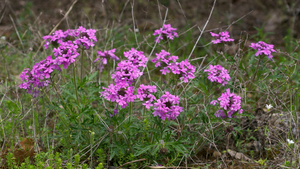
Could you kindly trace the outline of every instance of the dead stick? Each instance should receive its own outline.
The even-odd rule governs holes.
[[[133,160],[135,161],[128,162],[116,168],[117,169],[121,168],[121,167],[126,165],[129,164],[137,162],[146,160],[144,157],[143,159]]]

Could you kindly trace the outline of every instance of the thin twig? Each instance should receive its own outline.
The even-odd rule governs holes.
[[[210,19],[214,9],[216,2],[216,0],[214,0],[214,2],[208,18],[203,28],[202,29],[200,34],[194,46],[193,47],[193,48],[188,58],[189,59],[194,51],[203,33]]]

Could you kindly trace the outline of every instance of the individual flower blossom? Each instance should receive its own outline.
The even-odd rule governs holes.
[[[217,40],[212,40],[213,45],[214,44],[217,44],[223,42],[235,41],[233,40],[235,39],[231,39],[229,34],[230,33],[226,31],[224,32],[219,32],[218,34],[211,32],[210,31],[211,36],[215,37],[216,39]]]
[[[258,51],[255,53],[255,57],[256,56],[264,54],[267,55],[270,60],[272,60],[273,56],[273,55],[270,53],[275,52],[277,51],[273,49],[274,45],[265,43],[266,42],[260,41],[257,43],[250,43],[252,44],[248,47],[250,47]]]
[[[154,116],[158,116],[163,120],[168,119],[168,120],[172,119],[174,120],[183,110],[183,108],[179,106],[179,100],[180,100],[178,96],[171,95],[168,91],[164,91],[166,92],[159,98],[161,99],[157,99],[156,103],[154,103],[154,112],[152,113]]]
[[[288,144],[294,144],[294,141],[289,139],[287,139]]]
[[[273,107],[270,103],[269,105],[267,104],[266,104],[267,111],[271,111],[269,110]]]
[[[210,64],[209,69],[204,70],[204,72],[209,72],[208,75],[209,75],[208,78],[211,82],[217,82],[223,85],[224,86],[226,85],[231,78],[230,77],[227,70],[223,67],[219,65],[214,65],[216,66],[211,65]]]
[[[178,34],[174,31],[178,30],[176,28],[172,28],[171,25],[172,24],[165,24],[163,27],[163,28],[158,29],[154,31],[153,35],[155,35],[153,36],[157,35],[159,36],[155,38],[155,42],[157,43],[161,43],[159,42],[164,39],[165,36],[168,39],[172,40],[175,38],[173,37],[178,37]]]
[[[99,65],[100,72],[102,72],[103,68],[104,70],[104,65],[106,65],[108,60],[106,60],[110,58],[114,60],[119,60],[119,58],[114,54],[116,50],[117,49],[110,49],[112,50],[103,51],[105,52],[99,51],[97,51],[98,57],[93,61],[96,62],[99,60],[100,60]]]
[[[107,63],[107,58],[110,58],[114,60],[119,60],[119,58],[114,54],[116,50],[117,49],[110,49],[112,50],[103,51],[105,52],[99,51],[97,51],[97,53],[99,57],[97,59],[96,58],[94,62],[99,61],[97,60],[101,60],[102,63],[106,65]]]
[[[214,115],[219,118],[225,119],[227,116],[224,112],[224,110],[218,110]]]
[[[211,105],[215,105],[219,102],[216,100],[214,100],[210,102]]]
[[[124,56],[130,61],[132,62],[132,64],[138,67],[146,67],[146,64],[148,60],[147,56],[146,58],[142,51],[137,51],[136,49],[132,48],[130,48],[132,49],[126,52],[124,52]]]
[[[122,60],[124,61],[119,62],[115,72],[110,76],[112,77],[110,78],[115,79],[115,83],[124,82],[126,82],[130,84],[131,85],[134,81],[136,79],[140,76],[143,75],[143,71],[142,73],[137,67],[133,65],[133,63],[127,60]]]
[[[166,50],[161,50],[161,52],[160,53],[156,53],[156,55],[157,57],[151,61],[154,63],[156,63],[155,66],[156,67],[157,67],[161,66],[161,62],[162,62],[167,65],[168,65],[170,61],[176,62],[176,61],[178,58],[178,56],[171,56],[171,54],[170,53],[165,51]]]
[[[110,116],[111,117],[112,117],[118,114],[119,113],[117,107],[116,105],[116,107],[113,111],[113,114],[109,114]]]
[[[224,116],[221,111],[223,111],[222,109],[226,110],[227,116],[225,117],[232,118],[237,117],[232,115],[238,113],[242,114],[243,110],[242,108],[241,110],[241,97],[237,95],[233,94],[235,93],[230,93],[230,89],[226,89],[226,92],[221,94],[221,95],[217,100],[213,100],[210,104],[215,105],[218,103],[220,104],[220,108],[221,108],[216,114],[215,113],[216,117],[221,117],[223,118]],[[223,114],[225,112],[224,110]]]
[[[57,65],[55,63],[51,56],[48,56],[45,60],[41,60],[41,61],[35,64],[31,70],[28,68],[24,69],[22,73],[21,72],[20,77],[23,83],[22,83],[18,86],[23,89],[27,89],[27,92],[35,97],[37,97],[39,93],[39,89],[45,86],[49,86],[47,85],[51,82],[47,79],[49,79],[51,75],[50,75],[53,71],[54,70],[60,70],[60,67]]]
[[[156,86],[153,86],[141,84],[139,88],[138,89],[138,94],[136,95],[141,101],[145,101],[146,102],[142,104],[148,109],[153,106],[153,101],[157,99],[156,98],[153,94],[150,93],[156,93]]]
[[[128,103],[133,102],[136,98],[136,96],[132,93],[134,92],[134,88],[133,86],[129,86],[128,83],[121,83],[114,85],[115,84],[110,84],[108,87],[108,88],[103,87],[104,91],[102,92],[100,92],[102,98],[103,97],[109,101],[118,103],[119,106],[121,106],[121,108],[126,108],[124,107],[128,106]]]

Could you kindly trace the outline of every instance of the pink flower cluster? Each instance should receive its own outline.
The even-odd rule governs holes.
[[[176,28],[172,28],[171,25],[172,24],[166,24],[163,26],[164,27],[157,30],[155,30],[153,34],[154,36],[157,35],[159,36],[155,38],[155,42],[160,43],[160,41],[164,39],[165,36],[168,39],[172,40],[175,38],[173,37],[178,37],[178,34],[174,31],[178,30]]]
[[[226,31],[224,32],[220,32],[217,34],[216,34],[212,32],[210,32],[211,36],[215,37],[216,39],[217,40],[212,40],[213,45],[214,44],[217,44],[223,42],[227,42],[234,41],[234,39],[231,39],[229,34],[230,33]]]
[[[116,102],[121,108],[125,108],[128,104],[128,103],[132,102],[136,99],[137,95],[134,95],[134,89],[133,84],[137,78],[143,75],[143,72],[138,68],[140,67],[144,67],[148,60],[143,54],[143,52],[135,50],[133,47],[130,51],[124,52],[124,56],[128,59],[127,60],[123,60],[117,64],[116,70],[111,76],[111,78],[115,80],[114,81],[115,84],[111,84],[108,88],[103,87],[104,91],[99,93],[104,97],[104,98],[112,102]],[[116,55],[112,57],[116,58]]]
[[[129,84],[125,82],[121,82],[117,85],[111,84],[107,87],[109,88],[102,87],[106,91],[100,92],[102,97],[103,97],[107,100],[113,102],[117,102],[120,107],[121,105],[121,108],[126,108],[124,107],[128,106],[128,103],[132,102],[136,99],[136,95],[132,94],[134,93],[134,88],[133,86],[129,86]]]
[[[96,31],[95,29],[87,29],[81,26],[78,27],[80,28],[73,30],[75,29],[69,29],[63,32],[62,30],[55,31],[52,35],[44,36],[43,38],[45,41],[45,49],[47,49],[51,43],[55,45],[63,44],[64,42],[73,41],[71,42],[79,46],[81,45],[85,47],[87,49],[92,46],[94,46],[94,42],[97,42],[97,39],[95,35]]]
[[[186,83],[187,83],[189,79],[193,79],[195,78],[194,74],[195,70],[195,67],[191,65],[189,61],[187,59],[183,61],[179,62],[176,62],[178,58],[178,56],[171,56],[171,54],[170,53],[163,50],[161,50],[161,52],[156,54],[157,57],[151,61],[155,64],[156,62],[155,67],[159,67],[162,66],[161,63],[163,63],[163,67],[164,65],[163,69],[159,70],[163,73],[162,74],[166,75],[166,73],[168,73],[173,72],[171,73],[176,74],[180,75],[180,80],[182,80]]]
[[[224,118],[228,117],[229,118],[235,118],[234,114],[238,113],[242,114],[243,110],[242,108],[241,110],[241,97],[237,95],[233,94],[235,93],[230,93],[230,89],[226,89],[226,92],[221,95],[218,99],[219,100],[214,100],[210,102],[212,103],[210,104],[215,105],[219,103],[221,109],[216,112],[215,115],[216,117],[220,117],[224,119]],[[224,112],[225,109],[227,113],[225,115],[225,110]],[[224,110],[222,110],[223,108]]]
[[[96,30],[92,29],[86,29],[81,26],[75,30],[70,29],[64,32],[60,30],[55,31],[52,35],[44,36],[43,38],[45,41],[45,46],[46,50],[52,43],[55,47],[52,52],[55,58],[56,59],[52,59],[52,56],[48,56],[45,60],[40,61],[40,62],[35,64],[31,70],[28,68],[24,69],[20,76],[23,83],[18,86],[23,89],[27,89],[27,92],[34,95],[35,97],[38,96],[39,88],[46,86],[50,83],[48,79],[50,78],[52,73],[54,69],[59,70],[61,64],[65,70],[73,63],[74,63],[76,58],[80,55],[77,50],[81,44],[86,49],[92,46],[94,46],[94,44],[97,40],[95,34]]]
[[[131,62],[132,62],[133,65],[137,67],[146,67],[146,62],[147,64],[148,60],[145,56],[142,51],[137,51],[136,49],[132,48],[130,48],[132,49],[126,52],[124,52],[124,56]]]
[[[257,43],[250,43],[252,44],[248,47],[250,47],[258,51],[255,53],[255,57],[256,56],[264,54],[267,55],[270,60],[272,60],[273,56],[273,55],[270,53],[275,52],[277,51],[273,49],[274,45],[265,43],[266,42],[260,41]]]
[[[93,61],[96,62],[100,60],[98,67],[99,67],[101,73],[103,71],[104,67],[104,65],[106,65],[108,61],[109,60],[106,60],[110,58],[114,60],[119,60],[119,58],[114,54],[116,50],[117,49],[110,49],[112,50],[103,51],[105,52],[99,51],[97,51],[98,57]]]
[[[145,101],[146,102],[142,104],[148,109],[153,106],[153,101],[156,101],[157,100],[155,96],[152,94],[150,93],[156,93],[156,86],[153,86],[141,84],[139,88],[138,89],[138,90],[137,99],[138,97],[141,101]]]
[[[223,67],[219,65],[214,65],[216,66],[211,65],[210,64],[209,69],[204,70],[204,72],[209,72],[208,75],[209,75],[208,78],[211,82],[217,82],[223,85],[224,86],[226,85],[231,78],[230,77],[227,70]]]
[[[41,88],[48,85],[50,82],[48,79],[50,78],[50,74],[54,71],[52,70],[60,70],[60,68],[51,57],[52,56],[48,56],[45,60],[40,61],[40,62],[35,64],[31,70],[28,68],[24,69],[23,71],[20,75],[20,77],[23,82],[18,86],[23,89],[26,89],[28,93],[34,95],[32,96],[37,97],[39,93],[39,88]]]
[[[154,102],[154,109],[155,111],[153,113],[154,116],[158,116],[163,120],[165,120],[167,117],[168,120],[172,119],[174,120],[183,110],[183,108],[179,106],[179,100],[180,100],[178,96],[171,95],[169,92],[165,91],[165,94],[164,94],[159,98],[155,104]]]
[[[103,51],[97,51],[97,53],[99,57],[96,57],[98,58],[93,61],[96,62],[96,61],[101,60],[102,64],[106,65],[107,63],[107,58],[109,57],[114,60],[119,60],[119,58],[114,54],[116,50],[117,49],[112,49],[107,51],[101,52]]]
[[[143,72],[139,69],[145,67],[148,60],[144,55],[142,51],[138,51],[133,48],[131,50],[124,52],[124,56],[128,59],[127,60],[123,60],[116,65],[118,65],[115,71],[111,76],[112,79],[114,79],[114,84],[109,85],[108,88],[103,87],[104,91],[99,93],[107,100],[112,102],[116,102],[121,108],[125,108],[130,102],[134,102],[136,98],[143,102],[142,104],[148,110],[154,107],[153,116],[159,116],[162,120],[169,119],[167,120],[174,119],[179,115],[183,108],[178,106],[179,102],[179,97],[172,95],[168,92],[162,95],[160,99],[157,99],[154,95],[157,91],[155,86],[141,84],[137,91],[136,96],[134,93],[134,89],[133,84],[137,78],[143,75]],[[171,56],[167,51],[162,51],[156,59],[157,61],[156,66],[160,66],[162,61],[165,65],[171,66],[170,61],[176,62],[176,68],[169,68],[174,72],[178,74],[182,74],[182,78],[192,78],[194,70],[191,66],[187,60],[179,63],[175,61],[179,58],[176,56]],[[115,112],[111,117],[116,114]]]

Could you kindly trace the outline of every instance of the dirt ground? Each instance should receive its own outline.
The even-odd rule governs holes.
[[[73,28],[80,25],[89,26],[100,29],[107,26],[128,24],[133,25],[133,15],[137,27],[141,32],[156,29],[162,25],[168,7],[167,18],[167,22],[178,28],[182,32],[194,26],[194,29],[202,28],[207,20],[213,6],[214,0],[156,0],[99,0],[95,1],[91,0],[79,0],[73,7],[66,19],[59,25],[59,29]],[[300,4],[298,0],[266,0],[262,1],[256,0],[216,0],[214,10],[206,30],[215,32],[228,29],[234,38],[238,38],[243,33],[250,35],[255,35],[257,31],[254,27],[261,28],[265,32],[271,32],[274,34],[267,35],[268,43],[279,45],[284,43],[284,37],[291,35],[297,39],[300,37]],[[13,19],[17,27],[30,26],[36,29],[44,28],[45,33],[50,32],[53,27],[62,19],[72,4],[73,0],[55,0],[51,1],[31,0],[2,0],[0,3],[1,16],[0,29],[0,35],[6,35],[8,38],[14,30],[12,21]]]

